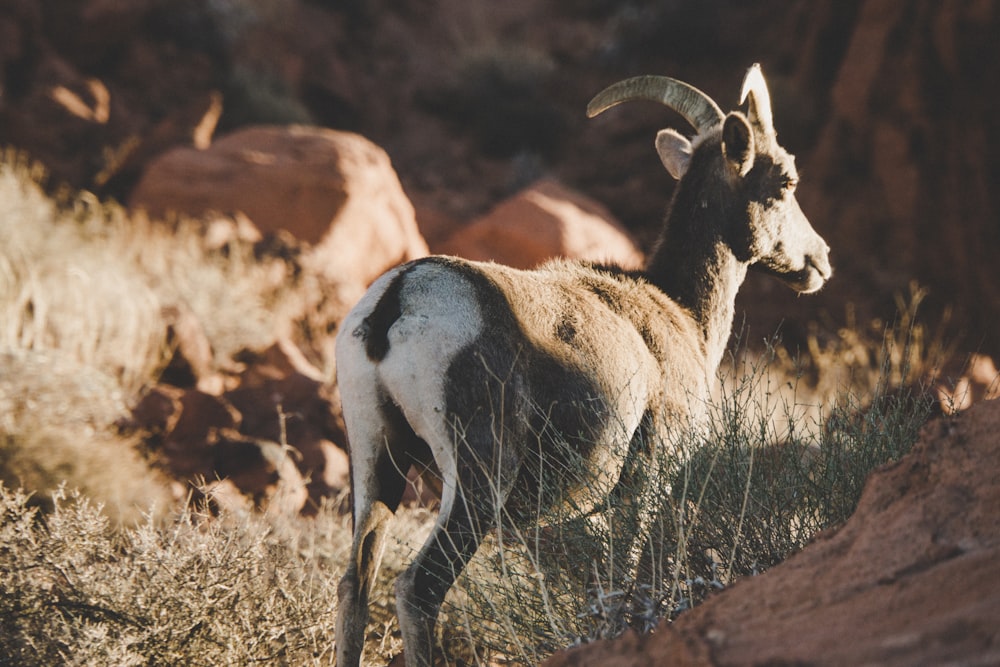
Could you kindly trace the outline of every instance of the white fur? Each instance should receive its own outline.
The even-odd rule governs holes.
[[[355,512],[361,509],[366,481],[374,471],[375,457],[384,434],[376,411],[370,408],[380,400],[380,391],[400,409],[413,431],[429,445],[442,476],[442,508],[450,507],[455,494],[456,466],[455,451],[444,416],[446,401],[443,369],[448,367],[455,355],[477,337],[482,329],[482,319],[472,286],[456,278],[455,273],[436,265],[425,265],[414,268],[412,278],[429,287],[422,291],[407,290],[402,313],[388,331],[389,351],[384,359],[376,363],[367,357],[364,338],[359,334],[362,322],[369,316],[400,269],[392,270],[377,281],[349,315],[337,340],[338,381],[342,394],[351,396],[353,400],[344,402],[344,418],[353,443],[351,450]]]

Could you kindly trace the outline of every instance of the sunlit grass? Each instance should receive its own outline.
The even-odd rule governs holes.
[[[215,515],[177,507],[166,481],[149,468],[136,437],[120,431],[130,404],[162,372],[172,353],[167,309],[190,311],[212,347],[213,370],[226,373],[241,350],[269,344],[275,337],[274,320],[293,321],[307,339],[326,315],[306,294],[317,287],[280,257],[264,255],[239,238],[206,245],[204,227],[190,221],[159,224],[79,192],[55,201],[43,193],[41,171],[18,155],[6,152],[0,160],[0,481],[0,572],[0,662],[16,664],[246,664],[257,660],[290,664],[333,664],[335,594],[350,540],[349,520],[327,508],[312,520],[229,509]],[[815,329],[803,354],[793,354],[774,341],[763,350],[740,345],[723,366],[705,430],[679,430],[659,448],[668,477],[640,510],[656,516],[638,574],[624,573],[607,556],[623,553],[632,537],[626,523],[555,515],[544,527],[506,527],[490,537],[448,598],[439,630],[449,662],[534,664],[562,646],[620,634],[627,626],[643,631],[696,605],[709,593],[773,566],[851,514],[869,470],[906,453],[931,407],[920,386],[949,352],[938,330],[928,331],[917,318],[921,291],[900,296],[899,313],[893,324],[848,322],[832,334]],[[377,665],[401,650],[391,586],[429,530],[434,512],[406,507],[400,511],[372,598],[367,655]]]
[[[450,597],[441,637],[451,643],[473,635],[479,655],[510,656],[520,663],[534,663],[561,646],[620,635],[627,627],[646,632],[663,620],[673,618],[740,578],[764,572],[805,546],[819,532],[842,524],[854,510],[869,472],[909,451],[933,407],[929,394],[913,382],[921,374],[903,365],[918,362],[927,371],[931,352],[910,313],[902,315],[896,328],[889,329],[868,358],[876,367],[864,375],[874,383],[862,392],[856,384],[831,400],[819,395],[801,368],[788,373],[779,358],[783,352],[772,346],[752,362],[731,362],[723,374],[720,393],[711,401],[706,429],[679,431],[659,448],[663,469],[670,472],[644,509],[657,516],[637,574],[618,571],[607,560],[632,537],[627,523],[569,519],[563,525],[527,530],[510,529],[489,538]],[[623,497],[638,497],[637,488]],[[574,471],[586,480],[587,470]]]
[[[257,255],[255,246],[233,234],[207,234],[236,227],[237,220],[155,222],[84,192],[67,192],[51,198],[44,190],[45,171],[17,152],[0,150],[0,481],[31,489],[39,503],[63,481],[85,491],[126,522],[150,502],[162,503],[167,494],[165,482],[153,475],[140,455],[139,437],[121,433],[121,425],[144,389],[156,383],[172,358],[178,341],[171,331],[180,312],[210,348],[205,374],[238,373],[241,351],[264,349],[280,335],[309,334],[309,320],[319,310],[306,300],[323,292],[295,275],[299,269],[281,257]]]
[[[28,665],[77,664],[198,664],[243,665],[258,662],[285,664],[331,664],[336,585],[347,534],[344,518],[326,509],[304,527],[305,520],[246,513],[215,518],[189,510],[169,524],[152,520],[124,530],[112,526],[100,508],[78,494],[56,493],[53,509],[41,517],[29,506],[25,495],[0,486],[0,540],[0,566],[5,573],[0,588],[0,663]]]

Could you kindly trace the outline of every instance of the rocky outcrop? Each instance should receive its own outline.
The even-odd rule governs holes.
[[[417,227],[413,209],[384,150],[356,134],[306,126],[268,127],[246,128],[219,139],[207,149],[177,148],[151,163],[131,196],[131,204],[161,217],[172,212],[199,218],[209,212],[244,216],[266,237],[285,231],[308,247],[303,261],[309,269],[336,282],[366,286],[390,266],[427,254],[427,247]]]
[[[823,220],[822,228],[849,279],[842,287],[855,301],[866,302],[865,294],[901,291],[903,282],[915,277],[931,287],[931,301],[939,305],[962,302],[972,331],[988,330],[994,342],[997,338],[995,322],[1000,316],[1000,286],[993,267],[1000,241],[996,220],[1000,214],[1000,200],[995,184],[1000,172],[988,146],[1000,145],[997,96],[983,93],[1000,75],[996,35],[1000,25],[1000,7],[996,3],[868,0],[859,5],[831,82],[823,88],[817,67],[818,54],[797,73],[801,90],[814,89],[815,100],[824,100],[823,119],[814,144],[803,158],[802,208]]]
[[[984,401],[957,417],[943,417],[927,424],[911,454],[871,475],[855,514],[842,528],[821,535],[801,552],[762,575],[742,580],[649,636],[600,642],[554,656],[547,667],[598,665],[605,667],[635,667],[642,665],[730,666],[772,664],[831,665],[1000,664],[1000,504],[1000,483],[994,464],[1000,457],[1000,401]]]
[[[553,181],[541,181],[502,202],[484,216],[459,229],[440,248],[441,252],[478,260],[490,260],[520,268],[532,268],[552,257],[564,257],[600,262],[617,263],[630,268],[641,268],[643,256],[628,233],[602,205]]]
[[[348,487],[347,456],[341,447],[345,441],[337,393],[290,342],[281,340],[257,354],[248,352],[239,360],[246,366],[233,385],[218,396],[196,388],[181,388],[164,384],[150,388],[133,407],[129,427],[142,433],[156,462],[173,477],[199,486],[222,479],[260,506],[268,506],[277,495],[284,511],[313,513],[324,499],[336,496]]]

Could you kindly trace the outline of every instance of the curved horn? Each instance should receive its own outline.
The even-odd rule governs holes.
[[[683,116],[695,129],[699,134],[721,122],[725,116],[716,103],[707,95],[691,85],[669,77],[652,75],[643,75],[620,81],[608,87],[596,95],[589,103],[587,109],[587,117],[593,117],[622,102],[641,99],[659,102],[673,109]]]
[[[747,72],[743,81],[740,98],[741,105],[749,98],[748,117],[751,122],[756,124],[767,133],[774,133],[772,112],[769,92],[759,64],[754,64]]]

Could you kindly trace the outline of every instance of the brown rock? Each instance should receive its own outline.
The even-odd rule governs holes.
[[[242,383],[246,386],[259,386],[271,380],[279,380],[294,374],[298,374],[319,384],[323,379],[322,373],[313,365],[309,362],[295,344],[284,338],[279,338],[275,343],[263,351],[255,355],[252,362],[242,374]]]
[[[169,361],[161,376],[161,381],[180,387],[189,387],[196,386],[207,393],[220,393],[221,382],[216,374],[212,347],[195,313],[188,306],[179,303],[164,307],[161,311],[167,327],[167,344],[173,350]]]
[[[347,489],[350,481],[349,459],[345,450],[328,441],[320,440],[318,445],[324,460],[324,466],[320,474],[323,482],[329,489],[339,492]],[[314,472],[313,477],[318,473]]]
[[[233,514],[242,513],[247,513],[253,510],[252,500],[242,493],[231,480],[223,479],[208,482],[202,490],[205,497],[215,509]]]
[[[454,233],[442,246],[442,252],[477,260],[490,260],[520,268],[531,268],[553,257],[562,257],[620,264],[629,268],[638,268],[642,263],[642,255],[629,235],[607,210],[599,204],[552,181],[540,181],[529,188],[502,202],[486,215]]]
[[[268,498],[273,495],[281,478],[279,467],[285,457],[281,451],[276,454],[265,445],[234,430],[226,429],[215,434],[207,448],[211,456],[212,476],[206,479],[225,479],[230,481],[244,494],[250,497],[258,507],[264,506]]]
[[[162,438],[173,432],[180,417],[182,406],[181,401],[184,391],[176,387],[164,385],[158,385],[149,389],[138,401],[131,411],[131,421],[127,426],[141,429],[151,436],[158,438]]]
[[[641,636],[631,629],[622,636],[614,640],[601,641],[557,654],[543,664],[547,667],[583,667],[599,665],[603,667],[710,667],[714,665],[707,645],[703,642],[688,642],[669,625],[657,629],[655,647],[650,636]]]
[[[323,381],[322,374],[308,363],[293,343],[282,340],[250,359],[246,370],[242,373],[239,387],[225,393],[225,397],[243,416],[239,430],[244,436],[290,448],[292,457],[305,482],[312,508],[316,507],[322,498],[337,494],[345,488],[348,479],[343,466],[346,455],[333,444],[345,442],[344,429],[335,392],[331,386]]]
[[[156,385],[142,396],[132,410],[130,427],[143,431],[147,443],[155,453],[164,469],[176,478],[188,481],[203,479],[213,480],[218,476],[211,447],[218,441],[220,432],[235,431],[241,420],[241,415],[222,398],[194,389],[184,389],[168,385]]]
[[[289,340],[281,340],[260,353],[245,353],[240,360],[247,365],[236,387],[220,395],[162,384],[149,390],[133,408],[130,426],[145,431],[147,442],[168,472],[178,479],[199,484],[225,478],[259,506],[280,506],[281,511],[314,511],[324,497],[339,495],[348,485],[347,454],[335,444],[346,441],[336,391]]]
[[[429,471],[423,474],[418,471],[416,467],[411,466],[407,474],[407,481],[401,501],[403,505],[435,509],[439,506],[442,488],[439,479],[434,473]]]
[[[830,665],[999,664],[1000,654],[1000,484],[994,465],[1000,457],[1000,401],[987,401],[974,405],[959,417],[944,417],[928,424],[912,453],[872,474],[855,514],[841,529],[823,534],[804,550],[761,576],[744,579],[652,635],[598,643],[554,656],[546,665],[597,665],[617,667],[660,664],[733,665],[785,664]]]
[[[969,408],[975,402],[1000,398],[1000,373],[990,355],[972,354],[958,379],[952,383],[945,380],[939,381],[935,388],[936,396],[942,411],[947,414],[953,414]]]
[[[184,480],[211,479],[218,477],[214,452],[210,449],[218,439],[219,433],[237,428],[242,416],[222,398],[190,388],[182,392],[178,400],[180,411],[173,428],[164,436],[161,451],[170,473]]]
[[[967,313],[973,331],[989,330],[995,342],[996,328],[987,324],[997,318],[1000,286],[995,278],[997,189],[991,183],[997,170],[984,146],[996,145],[996,100],[981,93],[981,82],[996,79],[1000,68],[995,37],[1000,21],[1000,11],[995,3],[937,3],[924,0],[915,4],[870,0],[860,3],[838,68],[830,85],[826,119],[809,154],[804,156],[802,206],[820,222],[832,248],[838,249],[845,272],[855,272],[851,294],[858,302],[871,301],[873,292],[902,291],[911,278],[933,286],[932,299],[942,303],[968,303]],[[816,72],[803,69],[803,85],[814,85]]]
[[[384,151],[359,135],[308,126],[275,127],[261,126],[243,129],[221,138],[204,151],[184,147],[168,152],[150,165],[131,196],[131,204],[159,216],[171,211],[197,217],[211,211],[229,215],[244,214],[265,236],[284,230],[313,247],[304,261],[310,268],[338,282],[366,285],[392,265],[427,254],[427,247],[416,226],[413,210]]]

